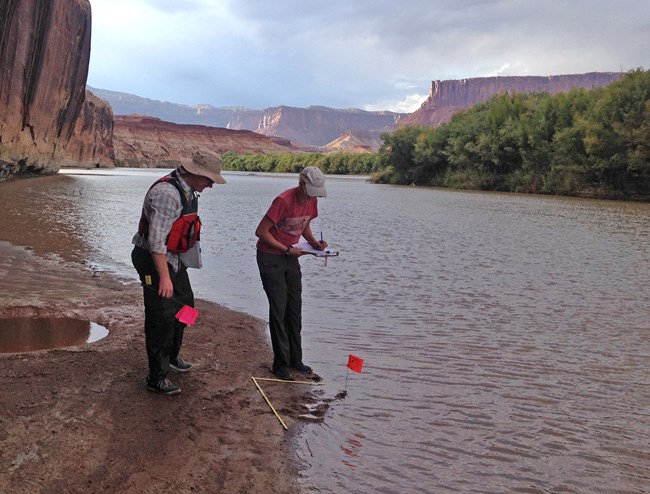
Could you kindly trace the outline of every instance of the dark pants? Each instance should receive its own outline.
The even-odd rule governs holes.
[[[143,290],[145,313],[145,337],[149,368],[149,381],[155,382],[165,378],[169,371],[169,363],[178,357],[182,343],[185,325],[176,319],[175,314],[185,305],[194,307],[194,298],[186,268],[182,264],[178,272],[174,272],[172,267],[168,265],[171,279],[174,289],[173,299],[158,296],[159,277],[149,251],[136,246],[132,252],[132,262],[138,273],[143,286]],[[146,283],[146,276],[151,276],[150,284]]]
[[[302,361],[301,335],[302,321],[301,317],[302,301],[301,297],[302,293],[301,268],[297,257],[270,254],[257,251],[257,261],[263,286],[269,302],[269,321],[271,340],[274,354],[273,371],[279,371],[298,366]]]

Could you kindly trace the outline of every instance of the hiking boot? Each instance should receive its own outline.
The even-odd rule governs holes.
[[[156,382],[147,381],[147,387],[149,390],[159,394],[172,395],[179,394],[181,391],[180,387],[173,384],[167,379],[162,379]]]
[[[281,369],[273,370],[273,373],[277,379],[283,380],[286,381],[292,381],[294,380],[291,376],[289,372],[286,368]]]
[[[191,363],[185,361],[179,356],[174,360],[170,362],[170,369],[176,372],[184,373],[189,371],[191,369],[192,365]]]
[[[308,366],[301,362],[296,366],[291,368],[297,371],[303,373],[312,373],[312,368]]]

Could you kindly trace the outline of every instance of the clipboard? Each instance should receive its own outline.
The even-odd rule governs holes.
[[[299,249],[305,253],[313,255],[317,257],[335,257],[339,255],[339,251],[335,249],[327,248],[323,250],[317,250],[306,241],[301,241],[291,246]]]

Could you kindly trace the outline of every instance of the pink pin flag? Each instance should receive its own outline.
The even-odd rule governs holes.
[[[347,367],[351,370],[358,373],[361,373],[364,360],[361,358],[350,354],[349,357]]]
[[[187,305],[184,305],[178,312],[175,317],[182,323],[189,325],[193,325],[198,317],[198,310],[194,309],[194,308]]]

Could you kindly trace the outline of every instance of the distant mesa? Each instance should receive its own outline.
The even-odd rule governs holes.
[[[623,77],[624,73],[620,72],[594,72],[584,74],[541,76],[515,76],[474,78],[458,80],[432,81],[429,97],[417,111],[400,120],[399,126],[417,125],[430,126],[438,126],[450,121],[453,114],[487,100],[500,93],[543,93],[555,94],[565,92],[578,88],[591,89],[605,86]]]

